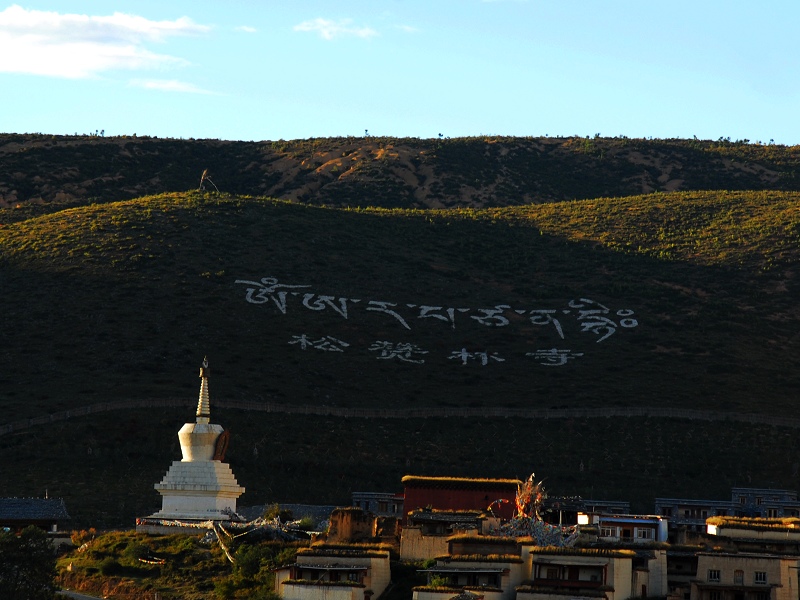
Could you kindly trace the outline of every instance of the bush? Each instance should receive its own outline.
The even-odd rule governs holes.
[[[298,529],[305,531],[310,531],[314,529],[315,525],[314,521],[311,517],[307,516],[301,519],[297,524]]]
[[[0,598],[24,598],[28,600],[52,599],[56,588],[54,581],[55,573],[55,555],[45,533],[37,527],[31,526],[23,530],[19,536],[13,533],[0,533]]]
[[[150,553],[149,549],[146,545],[139,543],[130,543],[125,549],[123,553],[123,557],[133,564],[137,563],[139,559],[146,559]]]
[[[434,587],[448,587],[452,585],[452,584],[449,578],[445,576],[436,575],[432,575],[428,584],[429,586]]]
[[[114,559],[110,557],[106,557],[100,564],[100,571],[103,576],[112,576],[121,573],[122,567],[119,562]]]
[[[292,520],[293,516],[292,511],[287,509],[281,509],[278,503],[274,503],[267,506],[262,516],[265,519],[273,519],[277,517],[280,518],[281,522],[286,522]]]
[[[96,531],[93,527],[88,530],[76,530],[72,531],[70,537],[72,542],[76,547],[80,547],[85,543],[92,541],[96,535]]]
[[[221,600],[229,600],[234,598],[236,587],[232,580],[228,578],[215,582],[215,595]]]
[[[268,551],[264,548],[260,546],[242,545],[235,553],[236,563],[234,567],[234,572],[243,578],[247,579],[251,579],[259,573],[262,558],[268,558]]]

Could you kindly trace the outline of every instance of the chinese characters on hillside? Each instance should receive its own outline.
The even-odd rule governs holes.
[[[284,316],[290,310],[329,311],[344,320],[350,320],[360,313],[382,315],[409,331],[422,326],[441,326],[454,330],[469,323],[492,328],[509,327],[521,319],[534,326],[548,328],[561,340],[566,340],[564,324],[578,323],[580,334],[588,334],[594,337],[597,344],[603,342],[622,329],[630,329],[639,326],[633,310],[621,309],[614,311],[598,302],[585,298],[569,301],[564,308],[514,307],[508,304],[498,304],[489,308],[451,307],[422,304],[401,304],[384,300],[339,297],[311,292],[308,285],[280,284],[276,277],[265,277],[257,281],[236,279],[235,283],[245,286],[245,299],[248,303],[272,305]],[[298,334],[287,342],[303,351],[344,352],[361,350],[372,353],[378,360],[391,360],[422,365],[426,357],[431,359],[431,352],[412,343],[378,340],[362,348],[356,348],[346,341],[330,336],[321,337]],[[484,367],[507,361],[497,350],[454,348],[443,357],[463,366],[472,365]],[[568,349],[552,347],[525,353],[525,358],[545,367],[563,366],[585,354]]]

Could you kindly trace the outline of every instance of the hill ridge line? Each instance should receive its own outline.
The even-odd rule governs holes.
[[[241,400],[216,400],[213,404],[217,408],[246,410],[282,414],[297,414],[351,418],[394,419],[432,418],[441,417],[463,418],[478,417],[488,418],[559,419],[590,418],[657,418],[748,423],[800,429],[800,419],[745,413],[722,413],[710,410],[678,409],[655,407],[556,408],[536,409],[501,407],[435,407],[404,409],[380,409],[339,407],[320,405],[297,405]],[[97,413],[142,408],[165,408],[190,407],[195,405],[183,399],[167,398],[160,399],[124,400],[98,403],[27,419],[17,420],[0,426],[0,436],[32,427]]]

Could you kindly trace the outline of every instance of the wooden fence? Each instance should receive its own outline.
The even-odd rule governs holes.
[[[644,418],[734,422],[792,428],[800,428],[800,419],[745,413],[729,413],[716,411],[646,407],[561,408],[557,409],[493,407],[437,407],[392,409],[370,408],[353,408],[319,405],[299,405],[239,400],[214,400],[214,406],[220,408],[283,414],[294,414],[348,418],[386,419],[451,418],[571,419],[598,418]],[[0,426],[0,436],[32,427],[104,412],[148,408],[171,408],[184,407],[189,411],[195,404],[184,399],[168,398],[163,399],[125,400],[98,403],[28,419],[17,420]]]

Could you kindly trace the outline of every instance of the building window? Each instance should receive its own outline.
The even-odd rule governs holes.
[[[662,516],[672,517],[672,508],[670,507],[662,507],[662,512],[661,510]]]
[[[778,513],[779,512],[777,508],[771,508],[767,509],[767,518],[776,518],[779,516]]]
[[[767,584],[767,573],[762,571],[756,571],[754,575],[754,583],[757,584],[763,585]]]
[[[708,570],[708,582],[720,582],[720,570],[716,569],[712,569]]]
[[[746,496],[739,496],[738,501],[739,499],[739,504],[744,505],[745,505],[747,500]]]
[[[600,532],[601,537],[616,537],[616,528],[608,527],[601,527],[601,534]]]
[[[756,497],[756,505],[759,506],[762,504],[762,497]]]
[[[385,501],[379,501],[378,504],[378,508],[379,512],[387,512],[388,507],[388,503]]]
[[[744,577],[744,572],[741,570],[736,570],[734,573],[734,584],[737,585],[743,585]]]
[[[546,573],[546,579],[555,580],[560,578],[559,575],[559,569],[557,568],[547,568]]]
[[[355,582],[359,582],[360,576],[359,578],[359,573],[355,572],[350,572],[352,573],[348,573],[348,580],[351,581]]]
[[[654,539],[654,530],[647,528],[637,528],[637,538],[642,539]]]

